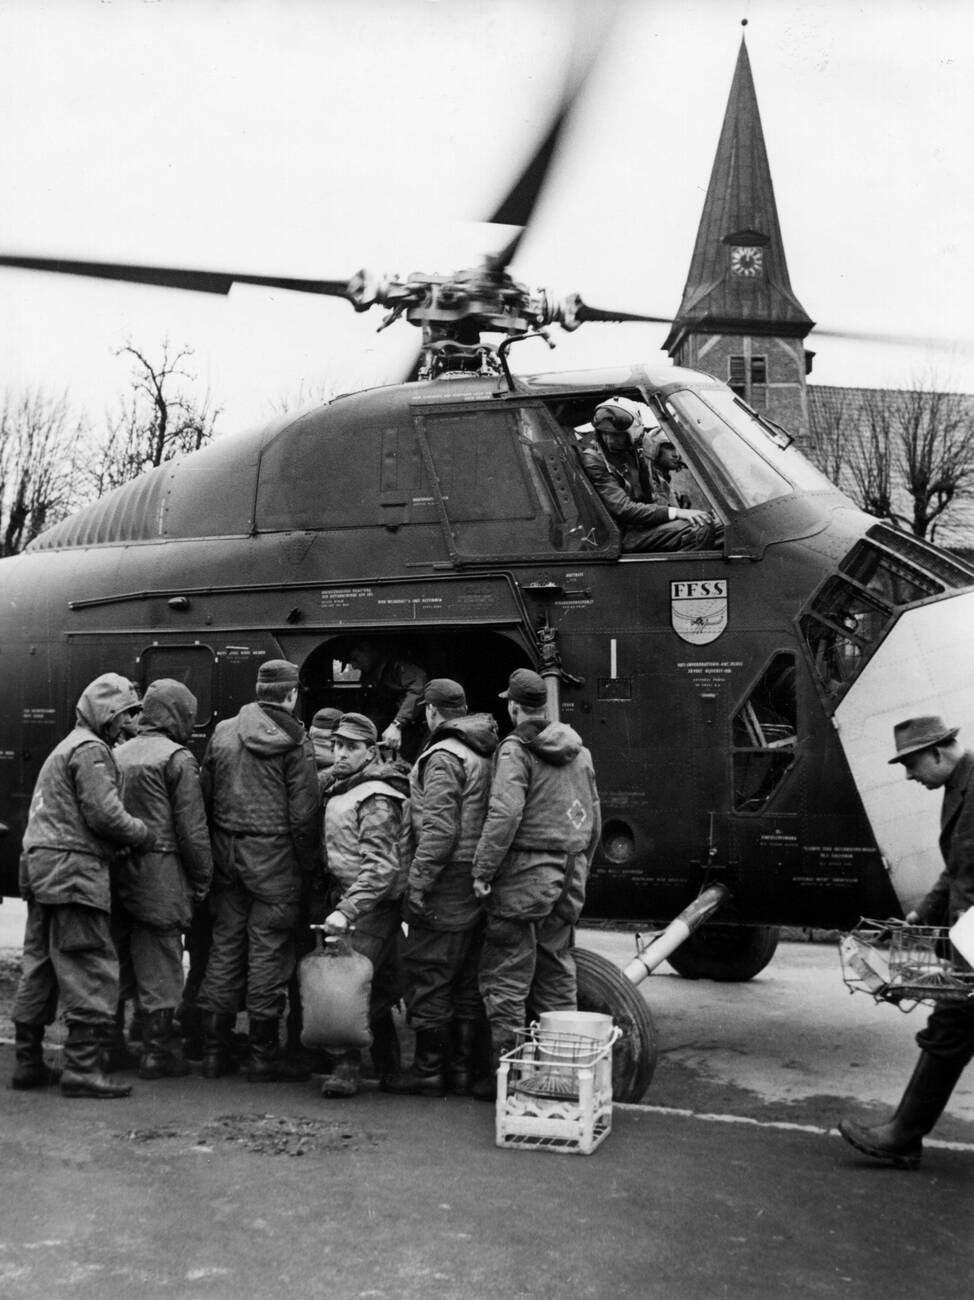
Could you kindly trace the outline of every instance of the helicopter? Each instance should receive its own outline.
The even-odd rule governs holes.
[[[251,699],[258,663],[283,656],[299,665],[303,721],[325,705],[357,710],[363,684],[347,666],[350,647],[363,637],[463,683],[471,708],[506,719],[497,697],[515,667],[536,668],[547,682],[550,714],[574,725],[594,755],[604,827],[589,879],[584,923],[666,926],[709,891],[715,904],[667,959],[685,977],[749,980],[772,960],[781,925],[848,929],[862,916],[904,914],[939,872],[931,811],[885,762],[893,722],[913,712],[974,718],[967,666],[974,615],[974,566],[864,514],[802,455],[792,438],[710,374],[658,363],[567,373],[517,374],[511,351],[524,340],[606,321],[669,321],[606,309],[525,286],[510,273],[580,84],[575,80],[535,152],[489,221],[518,231],[478,264],[447,274],[316,280],[8,254],[2,266],[226,294],[239,282],[345,299],[359,313],[379,308],[422,331],[418,357],[402,383],[344,394],[161,465],[39,535],[22,554],[0,561],[3,686],[0,692],[0,885],[12,896],[31,793],[43,759],[72,723],[74,703],[89,680],[110,668],[144,687],[161,676],[184,681],[200,701],[193,746],[200,755],[215,725]],[[581,465],[580,441],[596,407],[607,399],[626,401],[674,444],[682,463],[679,490],[723,525],[714,550],[631,554]],[[579,948],[579,1006],[609,1010],[624,1029],[613,1072],[616,1099],[638,1100],[652,1077],[657,1045],[648,1003],[611,963]]]

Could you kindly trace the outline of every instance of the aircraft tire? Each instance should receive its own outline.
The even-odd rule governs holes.
[[[578,980],[578,1009],[609,1014],[622,1033],[615,1046],[613,1056],[613,1099],[622,1102],[638,1102],[644,1095],[652,1079],[657,1060],[657,1042],[655,1026],[650,1009],[640,991],[612,961],[586,949],[574,948]]]
[[[715,924],[705,924],[686,939],[667,959],[672,968],[684,978],[693,979],[703,978],[723,982],[743,982],[749,980],[767,966],[774,954],[778,944],[780,932],[777,926],[734,926]]]

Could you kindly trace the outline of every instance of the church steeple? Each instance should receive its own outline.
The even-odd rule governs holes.
[[[806,356],[801,342],[814,325],[791,288],[762,128],[746,44],[743,37],[682,301],[664,346],[677,363],[703,369],[728,382],[755,406],[769,406],[772,398],[787,399],[777,416],[799,431],[808,424],[804,387]],[[798,387],[789,395],[782,389]]]

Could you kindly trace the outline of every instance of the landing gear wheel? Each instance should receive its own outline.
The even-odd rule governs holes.
[[[689,936],[666,960],[678,974],[689,979],[705,978],[726,982],[742,982],[750,979],[764,968],[771,960],[779,943],[779,927],[737,926],[717,924],[706,924]]]
[[[642,1098],[653,1076],[657,1059],[656,1031],[650,1010],[639,989],[608,959],[586,949],[574,948],[578,985],[578,1009],[612,1015],[615,1025],[623,1031],[615,1046],[613,1056],[613,1097],[616,1101],[637,1102]]]

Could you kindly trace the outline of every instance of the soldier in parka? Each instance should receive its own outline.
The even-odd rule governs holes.
[[[129,679],[107,672],[90,683],[77,702],[76,725],[44,761],[33,793],[21,862],[20,889],[28,904],[21,977],[12,1013],[16,1036],[16,1066],[11,1086],[20,1089],[52,1085],[58,1074],[44,1063],[42,1049],[45,1026],[53,1022],[60,1001],[68,1029],[60,1091],[64,1097],[114,1098],[127,1096],[132,1088],[114,1082],[102,1072],[101,1053],[113,1035],[119,988],[119,968],[110,928],[111,891],[110,868],[117,851],[129,847],[150,849],[154,836],[144,822],[126,811],[121,798],[121,778],[111,749],[124,724],[141,706]]]
[[[184,684],[169,678],[151,682],[144,695],[138,735],[117,748],[115,756],[124,779],[124,806],[153,830],[156,842],[151,850],[122,858],[114,875],[118,904],[113,922],[117,947],[128,955],[122,971],[133,980],[136,999],[145,1016],[139,1077],[150,1079],[188,1074],[181,1043],[173,1031],[173,1018],[183,987],[182,931],[190,926],[193,903],[202,902],[210,888],[213,865],[198,766],[187,744],[196,721],[197,699]]]
[[[480,988],[490,1023],[492,1064],[515,1046],[529,1004],[533,1013],[576,1008],[577,984],[572,948],[574,927],[583,906],[588,871],[601,831],[600,805],[591,757],[578,734],[568,725],[547,720],[547,691],[543,679],[531,670],[517,669],[503,693],[514,728],[496,750],[488,810],[473,862],[474,894],[486,902],[487,920],[480,970]],[[477,1099],[490,1100],[495,1094],[494,1077],[472,1087]]]
[[[391,1010],[400,997],[399,942],[401,931],[401,899],[404,883],[399,844],[408,778],[401,764],[385,762],[378,754],[378,731],[373,721],[360,713],[345,714],[334,732],[335,763],[325,802],[323,840],[326,875],[333,909],[324,921],[325,934],[348,935],[352,948],[368,957],[374,967],[368,1016],[373,1037],[371,1056],[380,1081],[400,1071],[399,1043]],[[323,1097],[349,1097],[358,1091],[361,1073],[361,1052],[352,1049],[342,1054],[332,1051],[333,1069],[322,1080]]]
[[[259,666],[256,700],[217,726],[203,758],[201,778],[210,819],[214,865],[213,898],[214,923],[212,944],[198,1001],[203,1014],[203,1075],[214,1079],[233,1068],[231,1033],[242,997],[249,1017],[249,1081],[296,1081],[309,1079],[310,1071],[281,1054],[279,1024],[295,962],[295,934],[304,883],[317,867],[318,789],[312,747],[301,722],[292,716],[298,699],[298,668],[286,660],[270,660]]]
[[[403,854],[409,865],[405,911],[408,933],[402,944],[407,1020],[416,1033],[416,1052],[411,1068],[382,1085],[389,1092],[442,1097],[448,1088],[457,1095],[468,1095],[474,1078],[476,1044],[486,1038],[486,1023],[478,986],[478,972],[483,933],[483,905],[473,894],[472,860],[487,809],[491,775],[491,759],[498,742],[496,720],[489,714],[466,715],[466,698],[462,685],[447,678],[428,682],[423,698],[430,737],[411,770],[409,812],[403,830]]]

